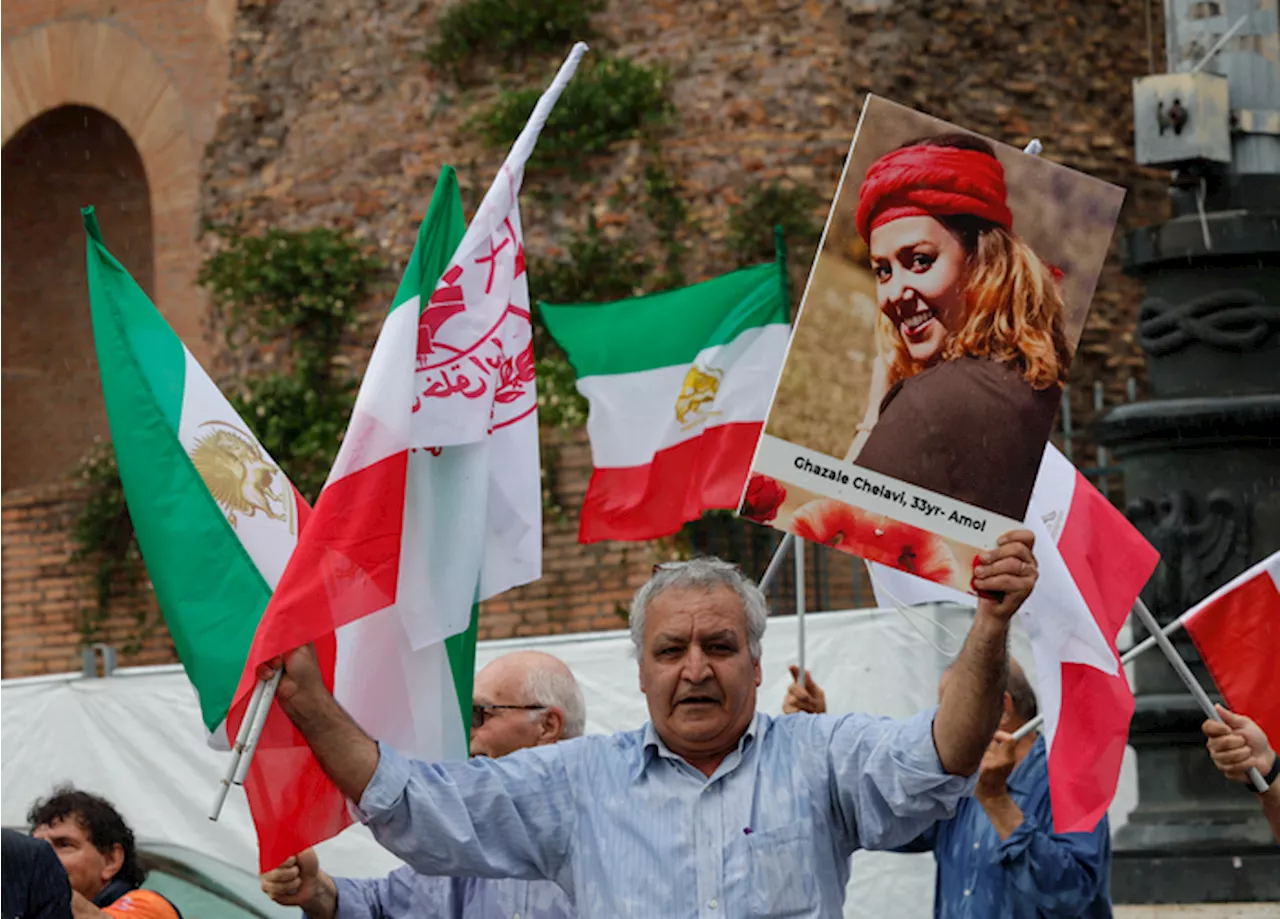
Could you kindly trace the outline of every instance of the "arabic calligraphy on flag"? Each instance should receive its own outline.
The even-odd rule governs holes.
[[[475,439],[477,423],[487,423],[485,434],[519,421],[536,409],[534,360],[524,252],[517,210],[514,206],[489,235],[470,251],[460,250],[425,307],[419,320],[414,425],[434,444],[460,443]],[[443,429],[468,429],[471,436],[440,437]],[[487,417],[476,408],[488,404]]]

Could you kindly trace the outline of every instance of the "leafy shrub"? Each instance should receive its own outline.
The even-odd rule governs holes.
[[[809,187],[780,180],[755,183],[746,190],[740,203],[729,209],[727,239],[731,253],[738,265],[745,266],[773,259],[775,255],[774,226],[782,225],[789,250],[808,254],[803,263],[808,266],[821,234],[821,226],[814,216],[815,211],[823,206],[823,200]]]
[[[260,346],[277,347],[286,369],[248,375],[236,381],[229,394],[234,406],[305,497],[314,500],[328,475],[353,404],[355,385],[349,374],[335,366],[334,358],[345,335],[353,328],[359,306],[384,265],[341,232],[321,228],[300,232],[273,229],[258,237],[220,230],[225,247],[205,261],[197,280],[210,291],[230,349]]]
[[[533,165],[569,166],[618,142],[637,136],[644,128],[662,122],[673,110],[667,97],[668,75],[664,69],[647,67],[622,58],[603,56],[585,59],[552,111],[531,159]],[[542,91],[541,87],[502,92],[491,108],[477,117],[474,124],[484,141],[493,148],[504,149],[512,143],[525,125]]]
[[[495,59],[501,62],[524,59],[528,54],[566,53],[573,42],[590,36],[590,15],[605,7],[603,0],[462,0],[444,9],[435,21],[436,40],[426,54],[427,61],[438,70],[451,72],[456,79],[461,79],[468,63],[476,58]]]

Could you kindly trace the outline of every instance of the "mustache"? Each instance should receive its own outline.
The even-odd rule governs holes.
[[[723,701],[723,695],[713,686],[690,686],[679,691],[674,701],[676,705],[689,701],[709,701],[717,703]]]

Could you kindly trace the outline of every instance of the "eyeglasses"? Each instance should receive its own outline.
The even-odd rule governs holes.
[[[544,710],[548,706],[540,705],[486,705],[472,704],[471,726],[473,730],[483,726],[491,712],[498,710],[527,710],[531,711]]]

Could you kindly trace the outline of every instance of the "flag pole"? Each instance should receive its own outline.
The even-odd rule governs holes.
[[[805,558],[805,540],[797,539],[794,546],[795,578],[795,596],[797,625],[799,682],[803,683],[806,666],[805,614],[806,610],[806,581]]]
[[[758,585],[762,593],[767,593],[777,576],[786,557],[796,540],[795,534],[787,533],[774,551],[766,570]]]
[[[1134,605],[1133,611],[1143,625],[1155,639],[1159,647],[1209,719],[1223,722],[1205,691],[1142,600],[1140,597]],[[1258,792],[1265,792],[1269,786],[1257,768],[1251,768],[1248,773],[1250,782]]]
[[[225,775],[222,779],[209,815],[209,820],[217,822],[228,792],[239,769],[240,762],[251,733],[252,723],[261,704],[268,681],[260,680],[255,687],[238,730]]]
[[[1122,666],[1127,665],[1145,652],[1156,646],[1157,640],[1152,634],[1132,647],[1121,655],[1120,662]],[[1016,742],[1037,729],[1042,725],[1044,718],[1043,714],[1038,714],[1017,729],[1012,736]],[[1186,618],[1185,614],[1160,630],[1166,637],[1181,629]]]
[[[233,781],[237,785],[243,785],[274,701],[275,694],[284,672],[282,663],[281,669],[276,670],[265,686],[263,693],[263,700],[255,712],[247,742],[241,755]]]
[[[781,224],[774,225],[775,257],[779,267],[783,299],[790,317],[790,290],[789,277],[787,269],[787,254],[785,240],[785,231]]]
[[[1143,601],[1139,597],[1131,611],[1149,632],[1149,637],[1133,647],[1120,658],[1121,665],[1127,664],[1157,644],[1209,719],[1222,721],[1207,694],[1171,642],[1169,636],[1184,626],[1186,615],[1182,615],[1162,629]],[[1043,715],[1038,715],[1013,732],[1013,740],[1019,740],[1038,728],[1043,722]],[[1252,767],[1248,773],[1251,784],[1259,792],[1267,791],[1267,784],[1257,769]]]

